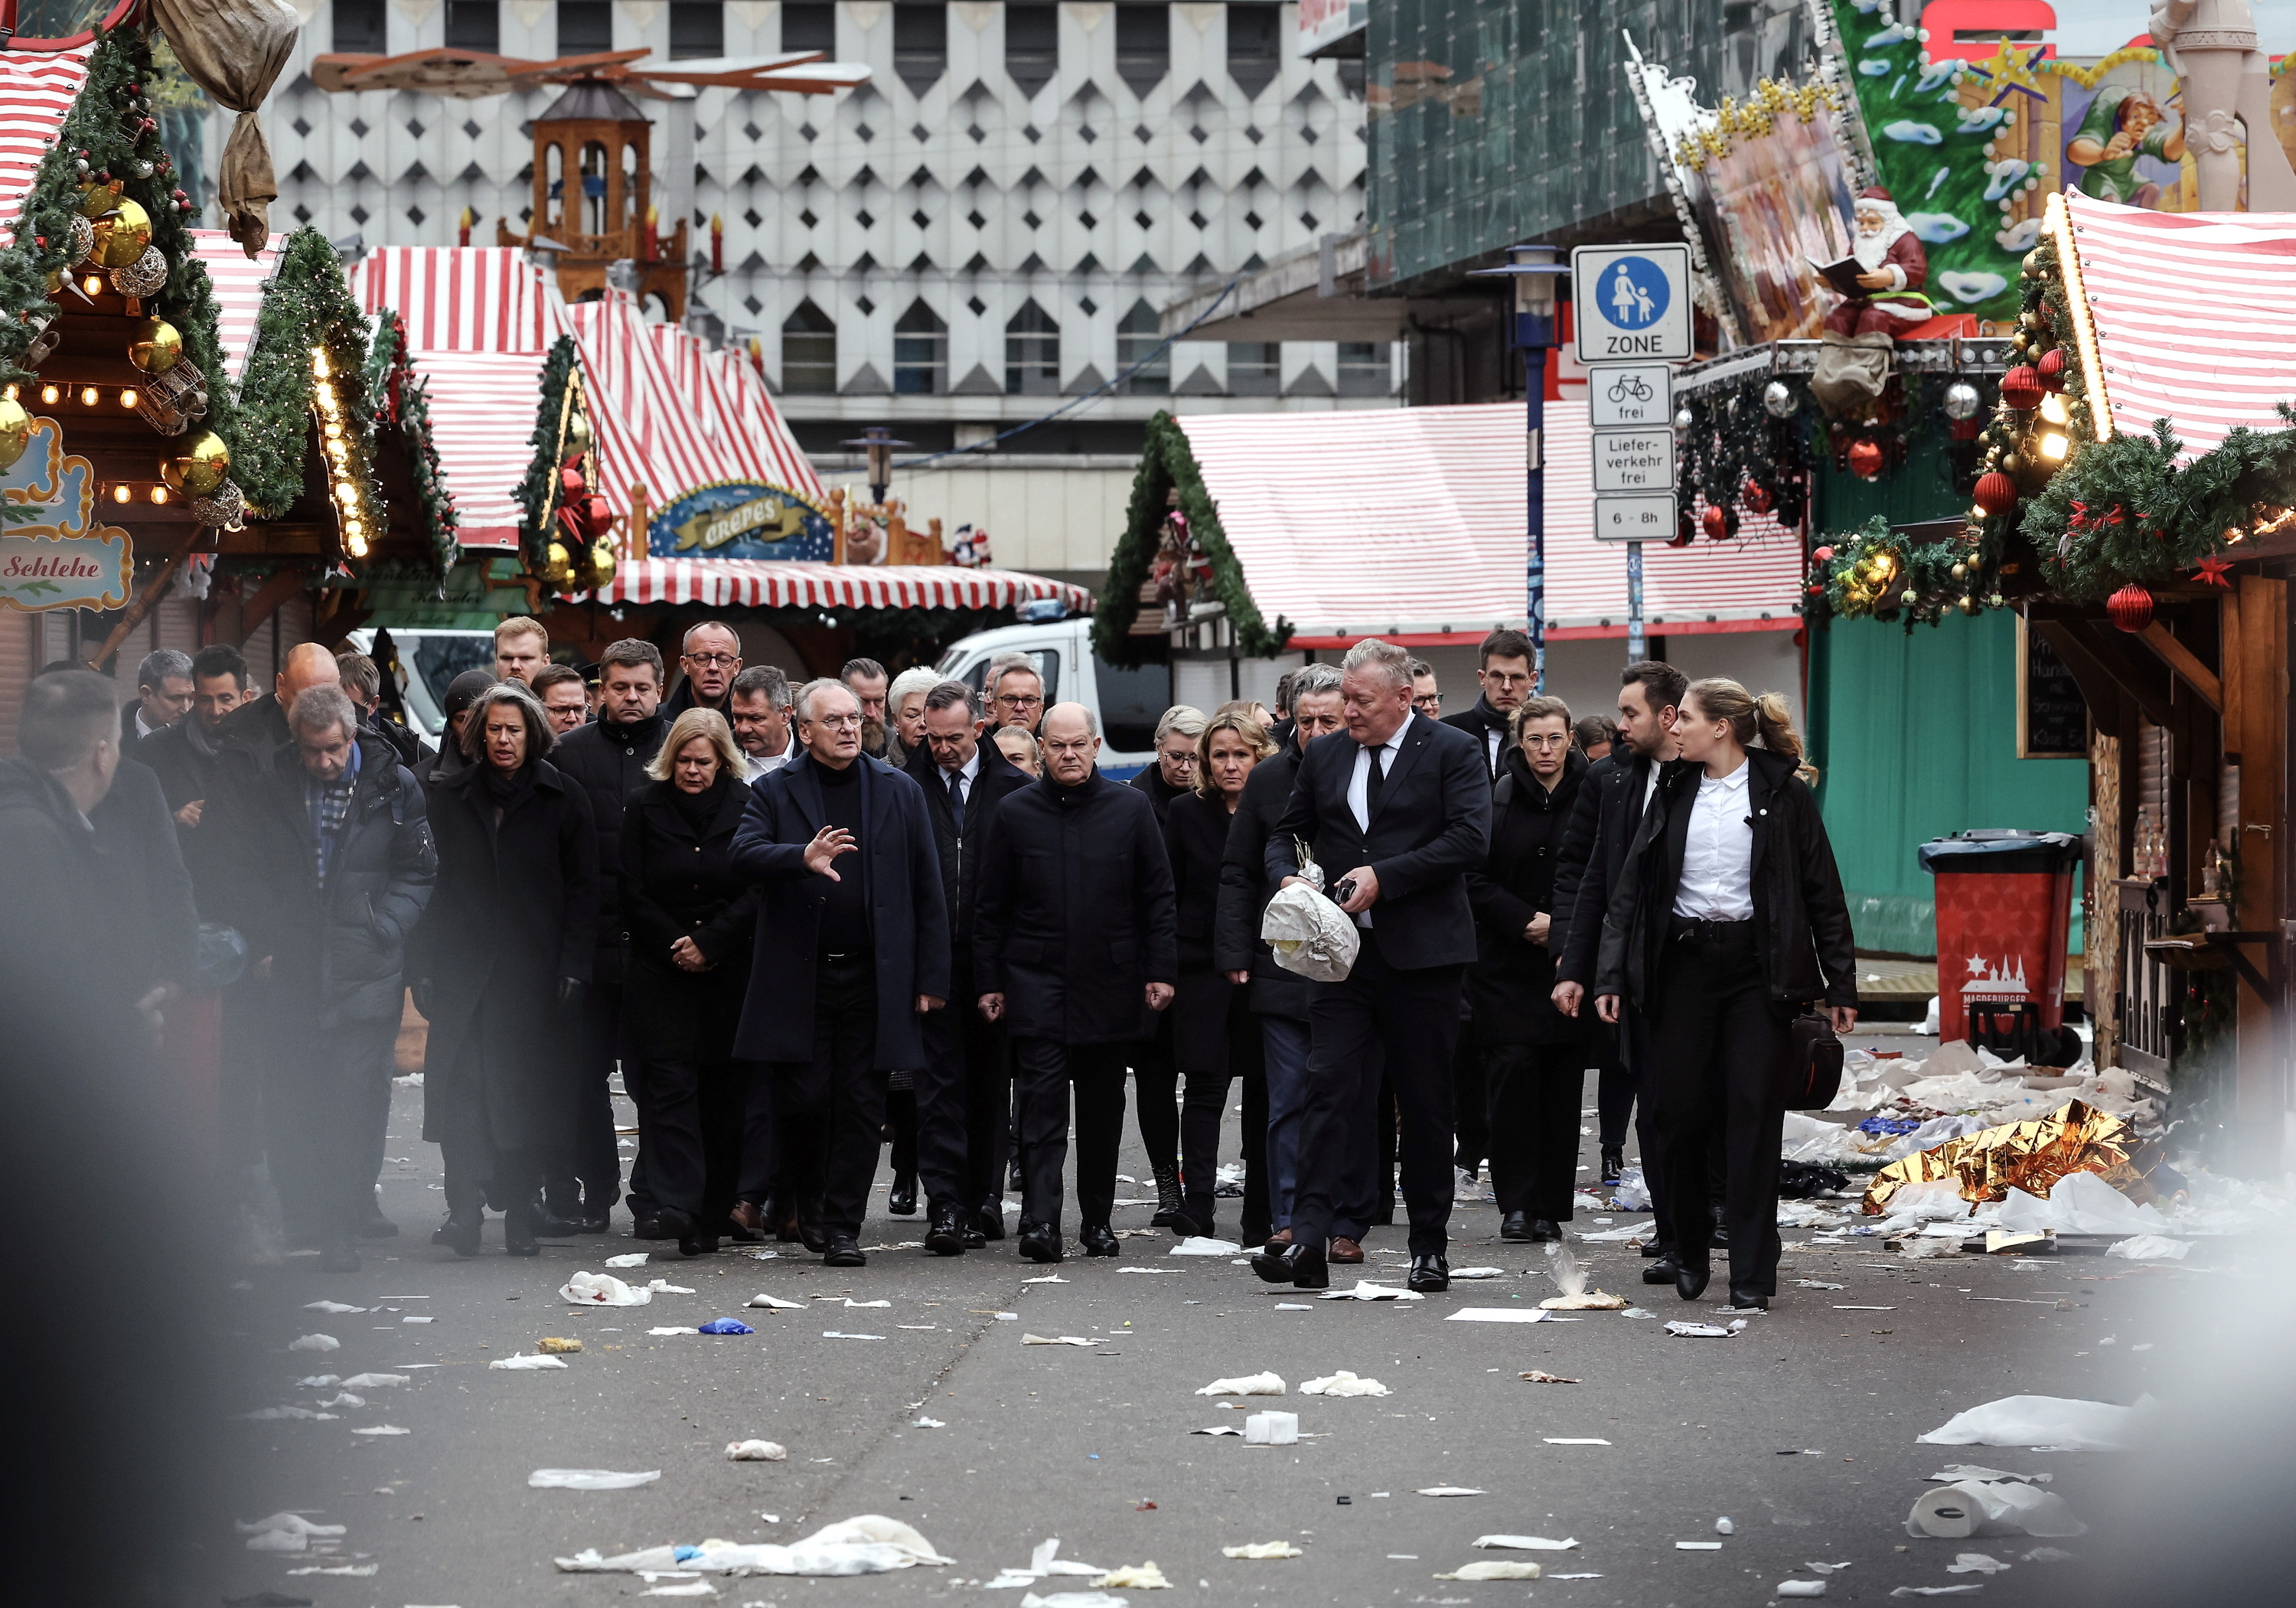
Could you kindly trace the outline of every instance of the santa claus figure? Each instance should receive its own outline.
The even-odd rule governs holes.
[[[1888,190],[1875,185],[1861,191],[1855,201],[1852,254],[1861,271],[1856,282],[1869,294],[1847,298],[1824,317],[1824,330],[1843,336],[1853,337],[1878,332],[1892,337],[1932,316],[1930,303],[1921,292],[1929,268],[1924,249],[1901,215]]]

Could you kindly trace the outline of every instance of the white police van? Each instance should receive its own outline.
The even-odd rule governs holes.
[[[1128,779],[1153,762],[1153,737],[1157,723],[1172,701],[1169,667],[1159,663],[1131,669],[1109,664],[1092,651],[1090,617],[1067,617],[1057,600],[1045,600],[1021,606],[1022,623],[980,632],[959,640],[947,650],[936,667],[942,675],[964,681],[980,692],[990,662],[1001,653],[1026,652],[1043,677],[1046,704],[1076,701],[1095,710],[1104,741],[1099,766],[1111,778]]]

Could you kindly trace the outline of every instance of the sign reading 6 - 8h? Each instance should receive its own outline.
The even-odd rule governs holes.
[[[127,531],[94,524],[95,487],[88,460],[62,453],[61,430],[52,418],[34,418],[24,454],[0,476],[0,607],[36,612],[64,608],[118,609],[128,600],[133,573],[133,547]]]
[[[1693,355],[1689,248],[1682,244],[1576,247],[1571,258],[1576,355],[1583,365],[1611,365],[1636,360],[1687,361]]]

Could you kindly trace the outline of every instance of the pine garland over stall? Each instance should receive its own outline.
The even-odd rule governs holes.
[[[366,368],[369,406],[378,429],[391,428],[398,431],[414,482],[421,523],[430,541],[440,581],[452,570],[460,555],[459,518],[451,492],[447,488],[430,423],[426,387],[408,357],[404,323],[398,311],[386,308],[374,315],[374,332]]]
[[[558,496],[557,478],[569,386],[574,383],[578,360],[576,344],[570,336],[560,336],[548,351],[539,381],[535,429],[529,441],[533,450],[516,496],[525,514],[521,522],[521,553],[525,568],[530,575],[542,576],[549,566],[549,546],[554,539]]]
[[[373,414],[365,405],[367,348],[365,316],[352,299],[333,247],[315,230],[305,226],[283,241],[274,275],[259,306],[253,345],[238,385],[238,402],[242,443],[233,446],[233,475],[258,517],[280,518],[304,495],[317,380],[316,353],[324,350],[333,386],[348,406],[341,409],[353,469],[379,519],[383,503],[373,472],[374,447]]]

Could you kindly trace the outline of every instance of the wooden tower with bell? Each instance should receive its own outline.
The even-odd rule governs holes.
[[[619,88],[599,78],[583,78],[570,85],[555,103],[533,120],[534,201],[530,231],[521,236],[498,219],[497,244],[528,248],[540,236],[565,248],[556,256],[559,288],[568,301],[597,299],[607,289],[609,267],[620,260],[636,264],[637,280],[631,288],[641,302],[658,297],[670,322],[683,319],[686,305],[687,222],[681,217],[671,233],[662,234],[652,193],[649,119]]]

